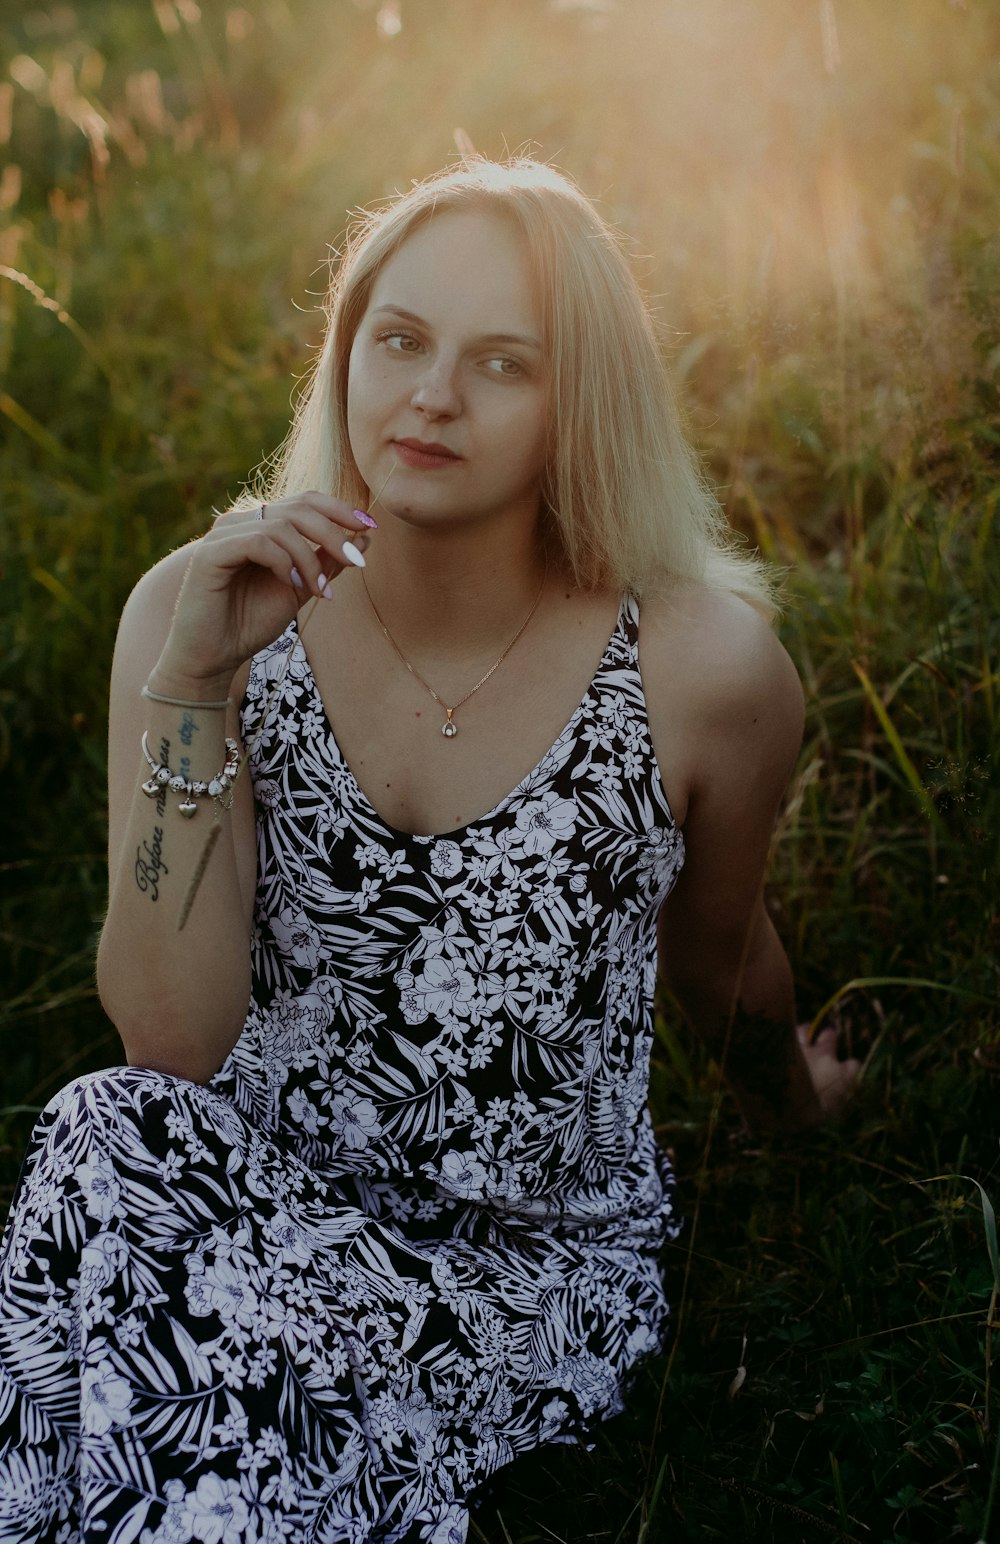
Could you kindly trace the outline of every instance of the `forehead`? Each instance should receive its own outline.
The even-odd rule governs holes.
[[[380,268],[369,296],[368,309],[392,305],[409,311],[436,325],[449,321],[487,333],[534,332],[537,336],[541,321],[525,239],[503,218],[481,211],[448,211],[435,215],[412,232]]]

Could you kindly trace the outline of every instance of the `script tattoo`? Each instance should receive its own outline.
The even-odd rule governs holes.
[[[151,901],[156,902],[159,897],[159,887],[161,876],[166,875],[169,871],[163,859],[163,827],[160,823],[164,816],[166,808],[166,789],[162,788],[156,799],[155,806],[157,821],[152,830],[151,840],[141,842],[136,850],[135,867],[135,880],[140,893],[148,894]],[[170,743],[167,737],[162,737],[159,749],[159,760],[164,765],[169,765]]]
[[[199,728],[190,712],[185,710],[178,732],[181,742],[186,747],[191,747],[193,739]],[[182,776],[191,779],[191,763],[189,755],[181,755],[179,762],[179,771]]]
[[[170,872],[162,859],[162,850],[163,828],[157,824],[153,829],[152,842],[143,841],[137,849],[135,867],[135,873],[137,886],[141,893],[148,893],[153,903],[159,899],[159,877]]]
[[[159,750],[159,760],[165,766],[169,766],[170,750],[170,742],[164,735],[161,739]],[[156,800],[155,806],[158,818],[162,819],[165,813],[166,805],[166,787],[163,786]]]

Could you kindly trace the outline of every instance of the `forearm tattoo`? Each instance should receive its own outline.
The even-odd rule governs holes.
[[[159,898],[161,878],[169,872],[163,857],[164,825],[167,791],[164,786],[156,798],[154,806],[154,823],[150,838],[141,842],[136,849],[135,866],[135,878],[138,890],[155,903]],[[170,739],[163,735],[159,748],[159,759],[164,766],[170,765]]]
[[[183,746],[190,747],[199,727],[196,723],[190,711],[185,711],[180,724],[178,733]],[[191,765],[190,756],[186,753],[181,755],[179,762],[179,773],[190,780],[191,774]]]

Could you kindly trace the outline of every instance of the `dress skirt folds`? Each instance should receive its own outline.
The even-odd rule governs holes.
[[[395,831],[374,811],[341,755],[293,625],[254,661],[243,711],[257,810],[258,870],[251,1007],[239,1042],[208,1086],[128,1066],[80,1078],[51,1100],[37,1123],[3,1244],[0,1284],[0,1544],[462,1544],[476,1487],[523,1451],[580,1436],[617,1410],[638,1363],[663,1345],[668,1315],[657,1256],[675,1232],[670,1168],[656,1146],[647,1107],[657,914],[683,863],[683,844],[656,772],[638,666],[638,604],[628,595],[586,697],[543,759],[493,811],[439,838]]]

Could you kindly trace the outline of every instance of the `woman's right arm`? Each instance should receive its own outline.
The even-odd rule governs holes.
[[[174,791],[151,799],[141,789],[151,772],[140,747],[144,732],[153,758],[193,781],[208,781],[224,767],[226,736],[239,740],[237,707],[250,657],[278,636],[306,599],[323,593],[347,564],[341,548],[346,537],[363,548],[366,528],[344,503],[313,492],[269,505],[266,522],[242,511],[223,516],[206,536],[168,557],[141,580],[123,612],[112,672],[109,751],[109,908],[98,951],[97,972],[101,1002],[120,1033],[128,1061],[203,1083],[214,1075],[240,1035],[250,996],[250,936],[255,880],[255,852],[252,797],[246,773],[237,779],[233,808],[226,815],[183,931],[177,925],[213,821],[212,800],[198,799],[198,815],[185,819]],[[141,697],[146,683],[159,694],[199,703],[234,698],[228,711],[173,706]],[[303,584],[292,583],[293,567]]]

